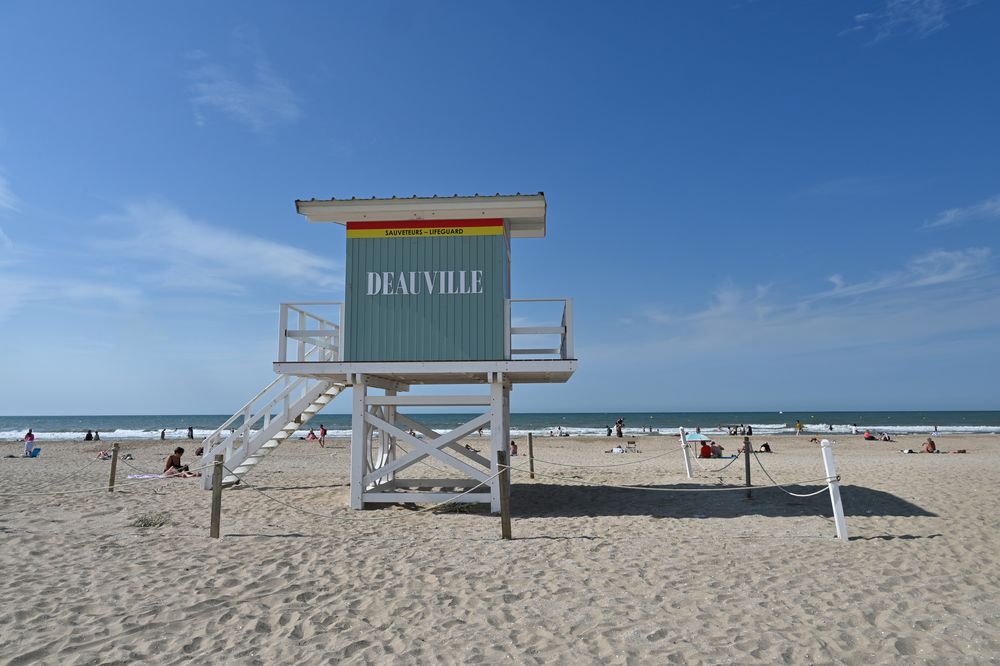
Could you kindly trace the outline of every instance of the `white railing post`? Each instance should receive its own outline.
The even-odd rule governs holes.
[[[343,361],[344,355],[345,318],[345,302],[340,302],[339,329],[339,337],[337,354],[337,358],[333,360]]]
[[[574,353],[573,324],[572,298],[566,298],[565,301],[563,317],[563,325],[565,329],[563,341],[563,359],[570,359],[575,358]]]
[[[287,342],[286,333],[288,322],[288,304],[280,303],[279,326],[279,340],[278,361],[284,363],[287,359]]]
[[[847,531],[839,488],[839,481],[832,452],[832,443],[827,439],[823,439],[820,444],[827,478],[836,527],[836,537],[846,543],[848,539]]]
[[[297,341],[297,360],[301,362],[305,360],[305,340],[299,338]],[[300,309],[298,319],[298,329],[303,331],[306,327],[306,312]]]
[[[512,347],[511,336],[511,299],[504,299],[504,360],[510,360],[512,355],[511,352]]]
[[[685,469],[687,478],[693,478],[692,469],[690,458],[690,450],[689,445],[686,439],[686,434],[684,428],[679,428],[682,453],[683,456]]]

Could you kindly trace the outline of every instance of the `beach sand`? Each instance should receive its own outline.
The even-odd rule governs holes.
[[[609,487],[710,488],[743,482],[743,459],[718,472],[697,470],[694,481],[686,479],[676,437],[639,436],[640,454],[605,455],[616,438],[537,438],[538,479],[516,470],[512,485],[513,542],[500,541],[500,522],[482,507],[451,513],[421,512],[399,505],[356,513],[347,507],[349,454],[343,439],[326,449],[299,441],[286,443],[246,477],[271,498],[245,486],[223,495],[222,539],[209,539],[210,496],[195,479],[123,481],[125,474],[159,470],[176,441],[122,442],[136,460],[118,467],[122,487],[106,493],[110,462],[93,460],[103,443],[43,442],[41,458],[0,458],[0,564],[0,664],[228,663],[512,663],[516,664],[765,663],[996,663],[1000,654],[1000,439],[995,436],[941,436],[941,449],[968,449],[968,455],[902,455],[899,448],[919,448],[922,436],[874,444],[843,435],[835,446],[850,542],[835,541],[829,494],[797,499],[771,486],[754,462],[752,500],[743,491],[663,492]],[[819,447],[804,437],[767,437],[775,452],[760,458],[775,480],[785,485],[824,477]],[[136,528],[136,520],[161,515],[166,525]],[[527,466],[527,446],[521,441],[516,466]],[[7,442],[0,454],[18,454],[22,446]],[[821,487],[815,482],[789,488],[803,493]],[[739,438],[723,438],[727,452],[735,452]],[[551,463],[616,466],[578,469]],[[58,495],[28,494],[71,490],[97,491]],[[701,461],[711,471],[729,461]]]

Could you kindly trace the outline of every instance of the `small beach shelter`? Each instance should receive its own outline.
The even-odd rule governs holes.
[[[685,433],[685,440],[688,442],[702,442],[713,441],[712,438],[707,436],[700,433]]]

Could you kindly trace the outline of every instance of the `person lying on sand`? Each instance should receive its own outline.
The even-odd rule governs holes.
[[[181,457],[185,450],[181,447],[177,447],[171,455],[167,457],[163,475],[167,477],[178,477],[183,478],[200,477],[201,473],[190,471],[188,466],[182,464]]]
[[[761,453],[772,453],[771,448],[768,442],[765,442],[760,446],[759,451]]]
[[[623,454],[625,452],[623,447],[619,446],[616,446],[610,450],[606,450],[605,453],[619,454]]]

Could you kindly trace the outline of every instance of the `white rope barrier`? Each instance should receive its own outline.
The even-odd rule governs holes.
[[[80,494],[94,492],[107,492],[110,487],[106,484],[99,488],[77,489],[43,492],[0,492],[0,496],[5,497],[40,496],[49,496],[75,494]],[[177,478],[190,478],[192,477],[170,476],[157,476],[157,477],[145,479],[135,479],[130,481],[118,482],[114,484],[113,488],[123,487],[142,484],[149,481],[158,481],[169,480]],[[188,470],[193,472],[207,469],[207,467],[202,467]]]
[[[752,452],[757,462],[761,469],[775,487],[792,496],[802,498],[812,497],[828,491],[828,488],[822,488],[814,492],[805,494],[797,493],[788,490],[774,479],[763,465],[760,460],[756,452]],[[801,485],[818,481],[822,481],[827,484],[831,481],[831,477],[825,477],[816,481],[796,483],[792,485]],[[839,481],[839,477],[835,480]]]

